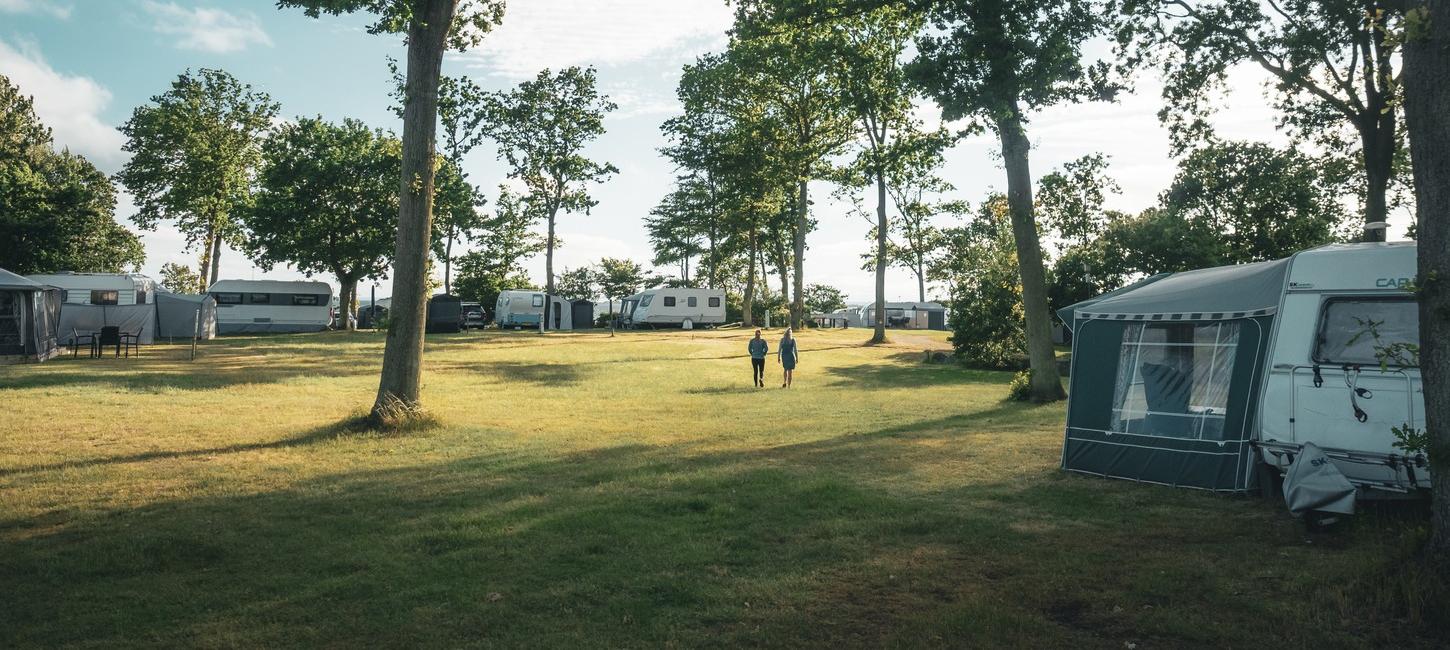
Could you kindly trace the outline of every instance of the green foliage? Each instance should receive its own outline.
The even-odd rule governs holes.
[[[1026,359],[1025,319],[1021,301],[1021,286],[1005,196],[995,195],[985,201],[966,227],[946,229],[945,243],[934,266],[934,275],[948,283],[951,297],[948,314],[948,325],[952,332],[950,339],[958,359],[969,366],[998,369],[1022,368]]]
[[[1099,237],[1106,226],[1108,214],[1103,208],[1107,197],[1121,192],[1120,186],[1107,174],[1108,160],[1102,153],[1088,154],[1067,163],[1059,170],[1054,170],[1041,178],[1034,196],[1036,203],[1036,213],[1046,230],[1054,233],[1059,252],[1070,247],[1085,245]]]
[[[560,274],[555,287],[555,294],[570,300],[593,300],[598,293],[598,275],[589,265],[572,270],[566,269]]]
[[[1027,370],[1022,370],[1014,374],[1008,385],[1008,399],[1012,401],[1024,402],[1030,401],[1032,397],[1031,386],[1031,369]]]
[[[840,289],[824,284],[809,284],[805,289],[805,301],[807,308],[813,313],[823,313],[832,312],[846,307],[845,295]]]
[[[597,90],[595,69],[574,67],[563,68],[556,75],[546,68],[512,90],[491,95],[488,108],[488,135],[498,143],[498,157],[508,163],[511,176],[526,187],[526,199],[548,223],[546,246],[546,288],[553,289],[552,257],[555,246],[555,219],[560,212],[587,214],[598,203],[588,192],[588,184],[602,182],[618,171],[612,164],[593,161],[582,154],[584,147],[604,133],[603,116],[618,106]]]
[[[1352,186],[1364,199],[1364,220],[1383,221],[1391,204],[1407,179],[1399,104],[1399,43],[1389,35],[1397,31],[1398,17],[1391,0],[1288,0],[1265,3],[1258,0],[1128,0],[1122,7],[1134,20],[1133,29],[1123,31],[1121,42],[1162,69],[1164,103],[1158,117],[1168,127],[1175,156],[1199,145],[1218,143],[1208,122],[1226,88],[1230,72],[1241,65],[1255,65],[1271,77],[1266,87],[1282,126],[1298,142],[1308,142],[1337,161],[1340,172],[1356,179]]]
[[[258,265],[267,270],[279,263],[291,264],[304,273],[333,273],[345,286],[359,280],[380,278],[386,273],[394,251],[399,197],[397,179],[401,168],[401,142],[352,118],[335,125],[318,118],[301,118],[278,128],[264,143],[255,205],[241,214],[247,233],[244,248]]]
[[[485,218],[479,230],[478,248],[459,257],[457,265],[458,272],[452,288],[455,294],[467,300],[477,301],[487,309],[493,309],[499,292],[506,289],[538,289],[521,268],[523,260],[543,250],[544,244],[540,237],[531,231],[531,226],[537,218],[535,208],[504,185],[500,185],[493,216]]]
[[[142,264],[145,254],[138,237],[114,221],[116,194],[111,181],[82,156],[53,149],[50,132],[34,112],[32,101],[4,77],[0,75],[0,243],[0,268],[21,274],[70,270],[80,272],[117,272]]]
[[[123,149],[132,156],[116,176],[134,197],[138,212],[131,219],[142,229],[155,230],[161,221],[174,221],[189,247],[200,244],[204,252],[204,265],[212,265],[211,252],[220,249],[217,240],[238,244],[242,235],[233,217],[250,204],[254,173],[261,160],[260,140],[279,109],[266,93],[254,90],[223,70],[202,68],[193,74],[189,69],[178,76],[167,92],[152,97],[150,104],[139,106],[120,130],[128,139]]]
[[[168,262],[160,268],[161,279],[159,284],[168,291],[181,294],[197,294],[206,289],[201,286],[203,281],[199,273],[192,270],[189,266]]]
[[[600,293],[611,302],[629,296],[643,289],[651,279],[640,264],[624,258],[606,258],[601,259],[596,266],[595,275]]]
[[[981,119],[992,123],[1052,105],[1111,97],[1118,88],[1108,62],[1084,63],[1083,48],[1090,40],[1108,32],[1111,14],[1105,3],[1093,0],[1004,0],[989,2],[974,0],[945,0],[931,4],[927,14],[931,27],[917,39],[918,56],[908,67],[908,74],[942,107],[944,120]]]
[[[1350,218],[1338,200],[1341,194],[1331,175],[1324,173],[1322,161],[1293,150],[1280,150],[1265,144],[1236,142],[1200,148],[1182,160],[1172,186],[1160,196],[1160,206],[1135,217],[1116,220],[1105,230],[1102,239],[1109,243],[1108,266],[1120,275],[1147,274],[1276,259],[1347,236],[1345,226]]]
[[[376,15],[376,21],[369,26],[369,34],[405,34],[426,20],[427,16],[446,3],[457,2],[447,36],[447,43],[450,48],[461,51],[479,45],[485,35],[502,22],[506,5],[505,0],[277,0],[278,7],[302,8],[307,16],[316,18],[323,14],[336,15],[364,12]]]
[[[1420,367],[1421,346],[1419,341],[1387,341],[1378,328],[1384,322],[1371,319],[1357,319],[1362,328],[1350,341],[1350,345],[1365,335],[1372,338],[1376,357],[1380,363],[1381,371],[1387,371],[1391,366],[1402,367]],[[1430,455],[1432,442],[1428,429],[1415,428],[1406,422],[1391,428],[1396,441],[1393,445],[1408,455]],[[1410,291],[1419,291],[1414,287],[1409,287]]]

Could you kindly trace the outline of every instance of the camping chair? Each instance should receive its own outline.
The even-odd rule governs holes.
[[[122,337],[118,326],[103,326],[99,334],[96,344],[97,352],[97,356],[99,356],[107,346],[114,346],[116,356],[121,357]]]
[[[88,347],[88,353],[90,357],[96,357],[96,337],[94,333],[81,334],[73,327],[69,345],[73,354],[73,358],[77,358],[80,345],[83,343]]]
[[[135,333],[121,333],[121,344],[126,348],[126,357],[129,357],[132,350],[134,349],[139,357],[139,340],[144,330],[144,326]]]

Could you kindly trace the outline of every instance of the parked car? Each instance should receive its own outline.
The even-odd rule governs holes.
[[[476,328],[481,328],[485,326],[487,319],[485,312],[479,303],[475,302],[463,302],[461,305],[460,324],[463,329]]]

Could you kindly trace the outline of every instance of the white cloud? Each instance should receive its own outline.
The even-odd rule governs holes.
[[[509,4],[502,26],[487,36],[482,47],[456,57],[470,67],[510,79],[528,78],[543,68],[555,69],[575,65],[613,66],[650,60],[659,56],[686,57],[723,45],[725,31],[731,23],[731,12],[727,4],[719,0],[613,0],[609,2],[594,0],[532,0]]]
[[[0,12],[19,14],[43,14],[64,20],[71,16],[72,6],[51,0],[0,0]]]
[[[244,50],[251,44],[272,45],[271,41],[255,15],[231,13],[220,9],[196,8],[185,8],[173,3],[148,0],[142,5],[154,19],[153,30],[161,34],[178,37],[175,46],[180,49],[198,50],[215,53],[226,53]]]
[[[88,77],[67,75],[50,67],[35,47],[23,45],[17,49],[0,39],[0,71],[25,94],[33,97],[35,109],[42,122],[51,128],[57,145],[84,155],[104,171],[115,172],[125,157],[121,149],[125,139],[115,128],[98,117],[113,98],[108,89]]]

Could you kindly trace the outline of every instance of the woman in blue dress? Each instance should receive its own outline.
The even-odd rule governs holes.
[[[784,377],[782,388],[787,388],[791,386],[794,370],[797,364],[799,356],[796,340],[792,337],[792,330],[787,327],[777,349],[778,359],[783,369]]]

